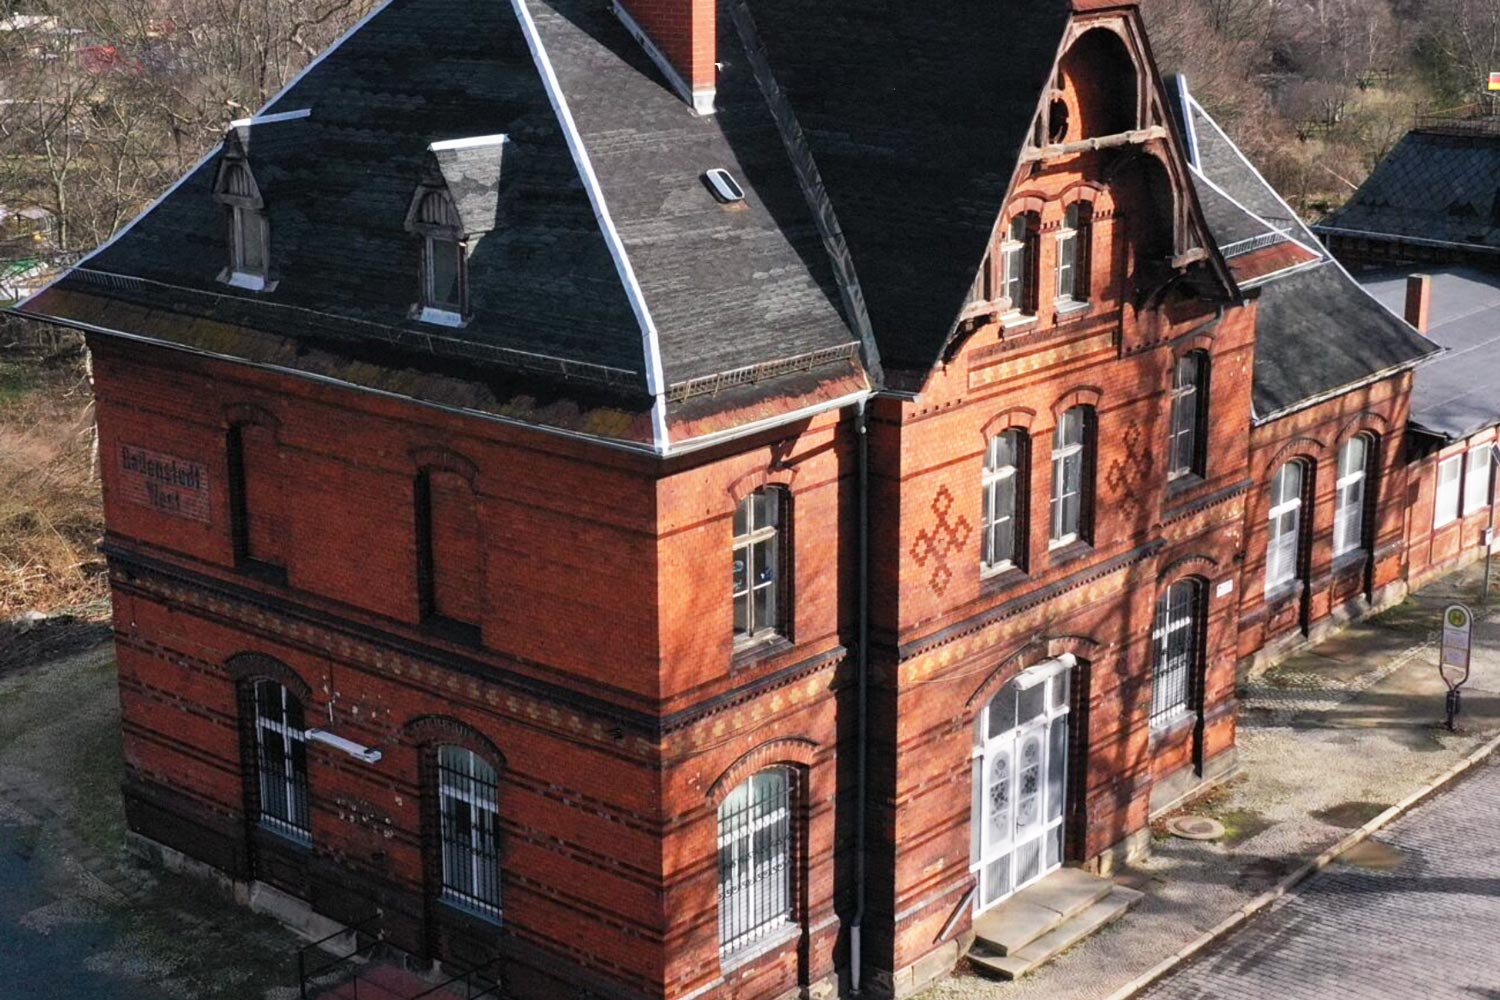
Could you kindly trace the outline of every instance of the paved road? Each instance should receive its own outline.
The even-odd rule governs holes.
[[[1300,893],[1243,927],[1201,958],[1143,995],[1150,1000],[1260,999],[1283,1000],[1500,1000],[1500,761],[1493,758],[1467,778],[1382,831],[1355,856],[1358,864],[1340,863],[1304,885]]]

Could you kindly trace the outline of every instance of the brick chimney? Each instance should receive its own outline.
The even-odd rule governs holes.
[[[1426,334],[1430,324],[1431,288],[1432,278],[1428,275],[1415,274],[1408,277],[1405,306],[1405,320],[1421,333]]]
[[[717,0],[614,0],[614,12],[666,76],[678,94],[700,114],[713,114],[717,72]]]

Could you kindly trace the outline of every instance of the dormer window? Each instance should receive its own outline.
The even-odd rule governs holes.
[[[442,192],[429,192],[422,198],[415,225],[423,240],[420,318],[425,322],[447,325],[461,325],[466,314],[467,252],[458,215],[448,195]]]
[[[216,200],[226,206],[227,238],[229,265],[221,274],[220,280],[237,287],[253,291],[264,291],[268,285],[269,263],[269,227],[262,198],[248,164],[243,159],[226,159],[222,167],[215,194]]]
[[[509,142],[504,134],[441,141],[430,145],[419,182],[408,208],[405,229],[421,240],[418,282],[418,300],[410,313],[413,319],[432,324],[459,328],[468,322],[472,310],[468,261],[471,253],[484,238],[499,227],[502,210],[502,167]]]

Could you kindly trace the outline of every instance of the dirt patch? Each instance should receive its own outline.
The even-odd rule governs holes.
[[[109,640],[111,629],[108,622],[67,615],[49,619],[32,625],[0,624],[0,675],[44,662],[84,652]]]
[[[1326,809],[1318,810],[1311,813],[1314,818],[1333,826],[1345,829],[1354,829],[1360,827],[1389,808],[1389,804],[1385,803],[1364,801],[1343,802]]]

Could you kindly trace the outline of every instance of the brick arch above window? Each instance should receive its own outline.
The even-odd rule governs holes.
[[[1271,458],[1265,465],[1265,474],[1268,478],[1274,476],[1281,467],[1289,461],[1299,459],[1311,466],[1317,466],[1320,456],[1326,455],[1328,451],[1327,444],[1312,437],[1301,436],[1286,442]]]
[[[736,505],[754,493],[767,488],[780,488],[790,493],[799,469],[795,468],[777,469],[766,468],[755,470],[731,482],[727,491],[730,497]]]
[[[1206,554],[1195,553],[1182,556],[1169,562],[1159,570],[1157,577],[1157,589],[1162,589],[1188,578],[1196,579],[1207,585],[1206,578],[1201,574],[1214,572],[1220,565],[1218,560]]]
[[[1108,189],[1103,183],[1089,180],[1078,180],[1068,187],[1055,199],[1065,210],[1080,202],[1098,207],[1102,211],[1106,210],[1105,205],[1112,209],[1112,199],[1109,195]]]
[[[1054,416],[1059,419],[1066,412],[1076,407],[1083,406],[1091,407],[1097,410],[1102,402],[1104,392],[1102,388],[1088,385],[1072,387],[1056,400],[1051,407]]]
[[[453,717],[438,715],[424,715],[409,721],[401,728],[403,739],[419,747],[455,746],[471,751],[499,771],[507,767],[506,758],[493,741],[473,727]]]
[[[1036,411],[1028,408],[1014,407],[993,415],[980,429],[982,440],[986,443],[999,434],[1012,429],[1021,429],[1030,432],[1036,416]]]
[[[1367,410],[1359,413],[1348,420],[1339,430],[1337,438],[1340,445],[1356,435],[1363,434],[1385,437],[1390,434],[1391,422],[1386,416],[1373,411]]]
[[[982,680],[965,702],[964,709],[954,720],[954,728],[972,728],[976,713],[984,707],[997,690],[1027,667],[1071,653],[1080,663],[1093,662],[1104,644],[1090,636],[1075,634],[1050,634],[1032,637],[1000,660]]]
[[[230,657],[225,663],[226,672],[239,684],[248,684],[260,680],[271,680],[280,684],[301,701],[305,708],[310,704],[313,696],[312,687],[294,670],[282,661],[267,654],[248,652]]]
[[[263,427],[279,435],[280,421],[274,413],[256,404],[250,403],[236,403],[227,405],[223,409],[225,426],[251,425]]]
[[[417,470],[438,470],[452,473],[462,478],[473,486],[478,474],[477,465],[461,455],[446,449],[431,447],[419,447],[411,450],[409,456]]]
[[[1013,196],[1007,206],[1003,221],[1008,225],[1011,220],[1019,216],[1033,213],[1039,216],[1044,212],[1047,204],[1047,198],[1040,193],[1023,192]]]
[[[805,737],[779,737],[764,742],[744,754],[731,764],[707,789],[706,798],[716,806],[731,792],[752,775],[776,766],[794,766],[807,769],[815,765],[820,746],[816,741]]]

